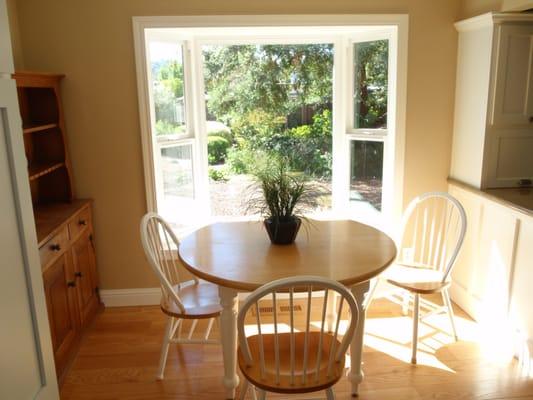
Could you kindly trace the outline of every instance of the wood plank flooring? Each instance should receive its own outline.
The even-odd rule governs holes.
[[[359,395],[360,400],[457,399],[494,400],[499,399],[533,399],[533,378],[526,376],[515,360],[497,360],[498,347],[486,347],[483,343],[487,335],[458,308],[457,323],[461,341],[455,343],[449,335],[449,319],[444,315],[431,317],[420,328],[419,363],[416,367],[409,363],[410,355],[411,319],[402,315],[399,306],[385,299],[378,299],[372,305],[367,316],[363,367],[365,376]],[[61,400],[109,400],[224,399],[221,379],[223,371],[221,349],[219,345],[171,345],[164,381],[155,380],[165,319],[158,307],[141,307],[109,308],[99,315],[93,326],[83,340],[79,354],[61,389]],[[350,399],[349,383],[344,377],[335,387],[337,399]],[[297,396],[268,395],[267,398],[316,399],[326,397],[322,392]]]

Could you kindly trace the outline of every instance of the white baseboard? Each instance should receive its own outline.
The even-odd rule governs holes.
[[[457,305],[471,317],[475,320],[478,320],[479,316],[479,311],[481,308],[478,300],[471,295],[463,285],[454,280],[450,288],[450,296],[453,302]]]
[[[161,289],[158,287],[154,288],[143,288],[121,289],[100,290],[100,298],[106,307],[144,306],[151,305],[160,305]],[[238,294],[239,301],[245,300],[249,293],[242,292]],[[294,293],[294,299],[302,298],[306,298],[307,294],[305,293]],[[278,299],[289,299],[288,294],[282,293],[278,295]],[[323,292],[313,292],[313,297],[319,297],[323,296]]]
[[[121,289],[100,290],[100,298],[106,307],[140,306],[153,305],[160,305],[161,289],[157,287],[155,288],[143,288]]]

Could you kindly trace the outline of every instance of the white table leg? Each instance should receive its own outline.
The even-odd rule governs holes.
[[[363,372],[361,369],[362,355],[363,349],[364,329],[366,314],[366,309],[363,307],[365,294],[369,291],[370,283],[369,281],[353,286],[351,290],[359,307],[359,319],[358,324],[351,342],[350,349],[351,367],[347,377],[351,381],[352,387],[351,393],[353,397],[358,395],[358,387],[363,379]]]
[[[222,308],[220,319],[220,330],[224,368],[224,374],[223,383],[226,390],[225,399],[235,399],[235,390],[239,383],[239,377],[236,372],[237,342],[237,325],[238,303],[238,294],[235,290],[219,286],[219,295]]]

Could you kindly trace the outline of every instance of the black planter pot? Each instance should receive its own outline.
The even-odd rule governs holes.
[[[264,224],[267,231],[270,239],[273,244],[278,244],[285,245],[293,243],[295,240],[298,232],[301,225],[301,219],[297,217],[294,217],[288,220],[278,220],[270,218],[264,220]]]

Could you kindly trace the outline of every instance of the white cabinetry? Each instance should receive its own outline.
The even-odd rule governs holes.
[[[54,400],[59,399],[43,286],[42,273],[39,258],[24,148],[22,126],[18,106],[15,81],[11,79],[13,67],[9,29],[5,0],[0,0],[0,239],[0,399],[27,400]]]
[[[497,27],[497,62],[495,74],[494,106],[491,123],[497,126],[519,126],[528,127],[533,117],[533,88],[532,75],[533,23],[525,25],[508,24]]]
[[[456,23],[459,34],[454,134],[452,156],[451,177],[478,188],[519,186],[523,179],[533,179],[533,95],[533,14],[516,14],[490,13]]]
[[[520,210],[482,192],[457,183],[449,183],[449,193],[458,199],[465,208],[469,228],[452,274],[453,280],[451,291],[452,300],[480,323],[481,327],[488,335],[487,339],[500,346],[503,340],[513,344],[515,352],[522,355],[529,353],[533,358],[533,314],[531,310],[531,282],[533,282],[533,269],[531,263],[533,252],[531,241],[533,237],[533,213]]]

